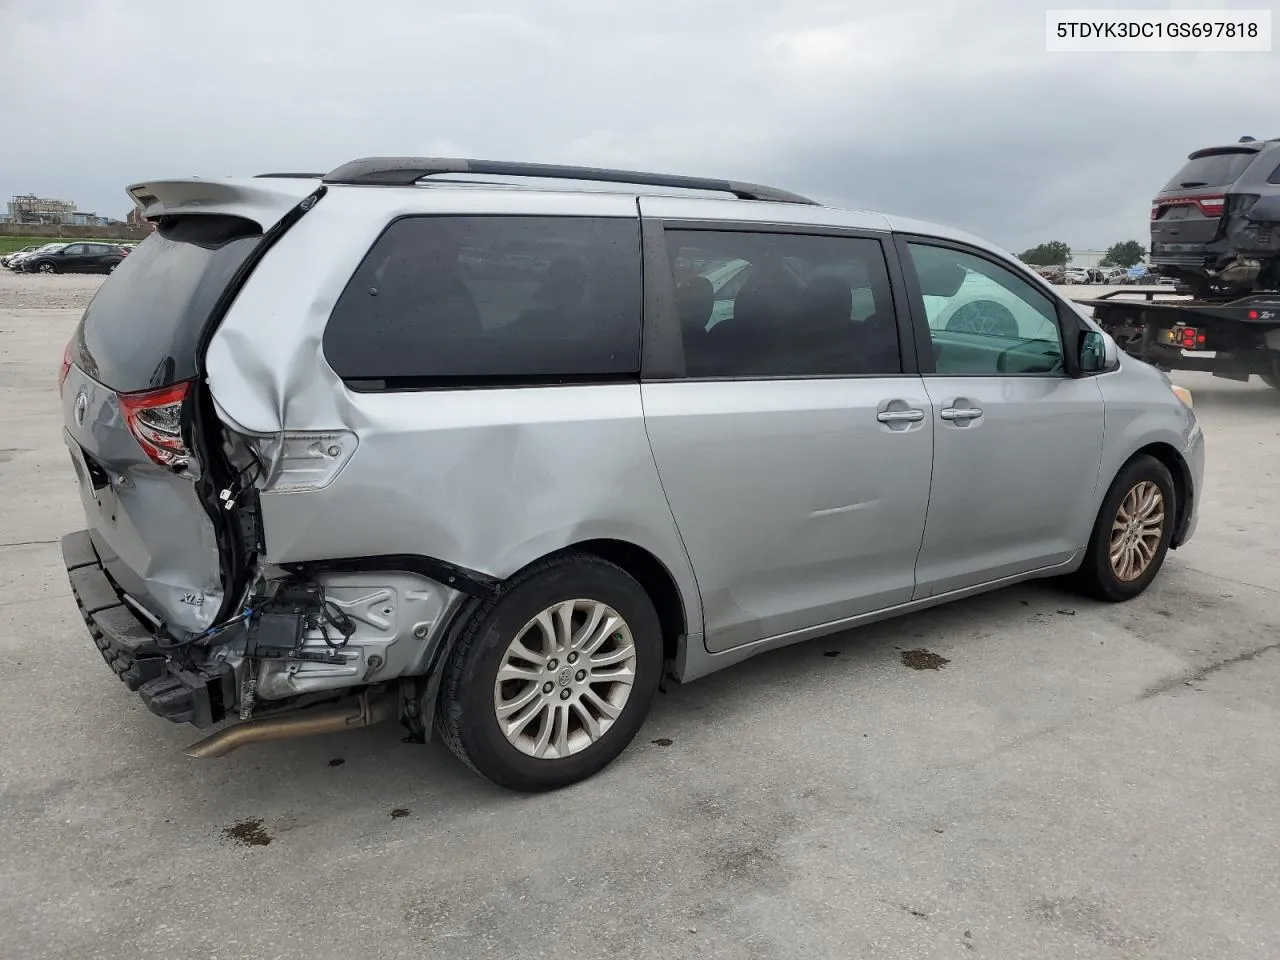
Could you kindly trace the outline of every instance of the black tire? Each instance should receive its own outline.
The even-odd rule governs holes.
[[[460,760],[498,785],[518,791],[532,792],[556,789],[589,778],[618,757],[640,730],[654,699],[662,672],[663,650],[661,626],[652,601],[638,582],[617,565],[588,554],[568,553],[539,562],[520,575],[496,600],[488,601],[478,609],[463,630],[445,665],[435,723],[443,741]],[[494,691],[497,673],[509,644],[531,619],[558,602],[578,598],[597,600],[613,608],[629,625],[636,653],[635,681],[620,714],[597,741],[564,758],[539,759],[519,751],[502,732],[495,710]]]
[[[1084,592],[1097,599],[1110,602],[1128,601],[1144,592],[1159,572],[1166,556],[1176,525],[1176,489],[1170,472],[1161,462],[1146,454],[1131,459],[1117,474],[1097,516],[1083,563],[1078,574],[1079,583]],[[1122,504],[1130,491],[1143,482],[1155,483],[1163,497],[1164,519],[1158,546],[1143,572],[1134,579],[1122,580],[1114,570],[1110,558],[1111,532]]]
[[[58,273],[57,266],[51,262],[44,262],[39,264],[35,268],[35,272],[38,272],[48,274],[54,274]]]
[[[1268,374],[1261,374],[1260,378],[1265,384],[1273,389],[1280,390],[1280,354],[1271,353],[1271,372]]]

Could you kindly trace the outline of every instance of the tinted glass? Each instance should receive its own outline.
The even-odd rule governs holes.
[[[908,244],[934,349],[936,373],[979,376],[1023,374],[1059,374],[1064,371],[1062,346],[1054,301],[1028,280],[986,258],[956,250],[922,244]]]
[[[338,375],[372,389],[459,384],[565,382],[626,378],[639,374],[641,297],[639,219],[551,217],[439,217],[407,217],[393,222],[372,247],[335,306],[323,338],[326,357]]]
[[[672,230],[666,236],[681,323],[687,376],[697,377],[837,376],[899,373],[901,369],[896,323],[881,244],[869,239],[744,232]]]
[[[1164,192],[1185,190],[1213,186],[1225,186],[1234,183],[1244,172],[1258,155],[1251,151],[1244,153],[1229,153],[1212,155],[1190,160],[1183,167],[1164,188]]]
[[[221,294],[260,239],[256,225],[237,218],[208,215],[178,218],[162,225],[132,251],[106,279],[84,313],[77,332],[79,365],[91,376],[115,390],[127,392],[156,388],[195,377],[199,341]]]
[[[1280,165],[1278,165],[1272,172],[1268,178],[1268,183],[1273,184],[1280,184]]]
[[[74,244],[66,247],[63,252],[67,255],[71,256],[75,256],[84,254],[86,250],[85,244]]]

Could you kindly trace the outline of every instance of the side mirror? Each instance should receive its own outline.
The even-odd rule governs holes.
[[[1107,338],[1102,334],[1093,330],[1086,330],[1080,332],[1078,349],[1079,365],[1080,371],[1085,374],[1100,372],[1108,367],[1108,359]]]

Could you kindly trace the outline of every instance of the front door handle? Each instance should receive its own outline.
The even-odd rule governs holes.
[[[876,415],[879,422],[886,423],[909,422],[918,422],[923,420],[925,416],[924,411],[919,409],[909,409],[905,410],[890,410],[882,411]]]
[[[962,408],[951,407],[940,410],[940,416],[943,420],[954,421],[975,419],[983,416],[983,411],[979,408],[974,407]]]

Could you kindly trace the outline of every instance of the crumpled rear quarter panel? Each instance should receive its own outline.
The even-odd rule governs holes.
[[[330,312],[355,269],[381,231],[395,216],[436,212],[557,214],[636,215],[635,198],[512,193],[497,197],[482,193],[347,188],[333,189],[281,239],[254,272],[209,345],[206,367],[219,416],[233,429],[265,436],[286,430],[348,430],[357,435],[359,448],[328,488],[314,492],[261,495],[262,514],[268,563],[401,553],[429,555],[503,579],[549,552],[592,538],[617,538],[647,549],[666,565],[684,597],[690,634],[701,634],[695,581],[661,486],[646,434],[639,383],[525,388],[359,393],[348,390],[324,358],[321,340]]]

